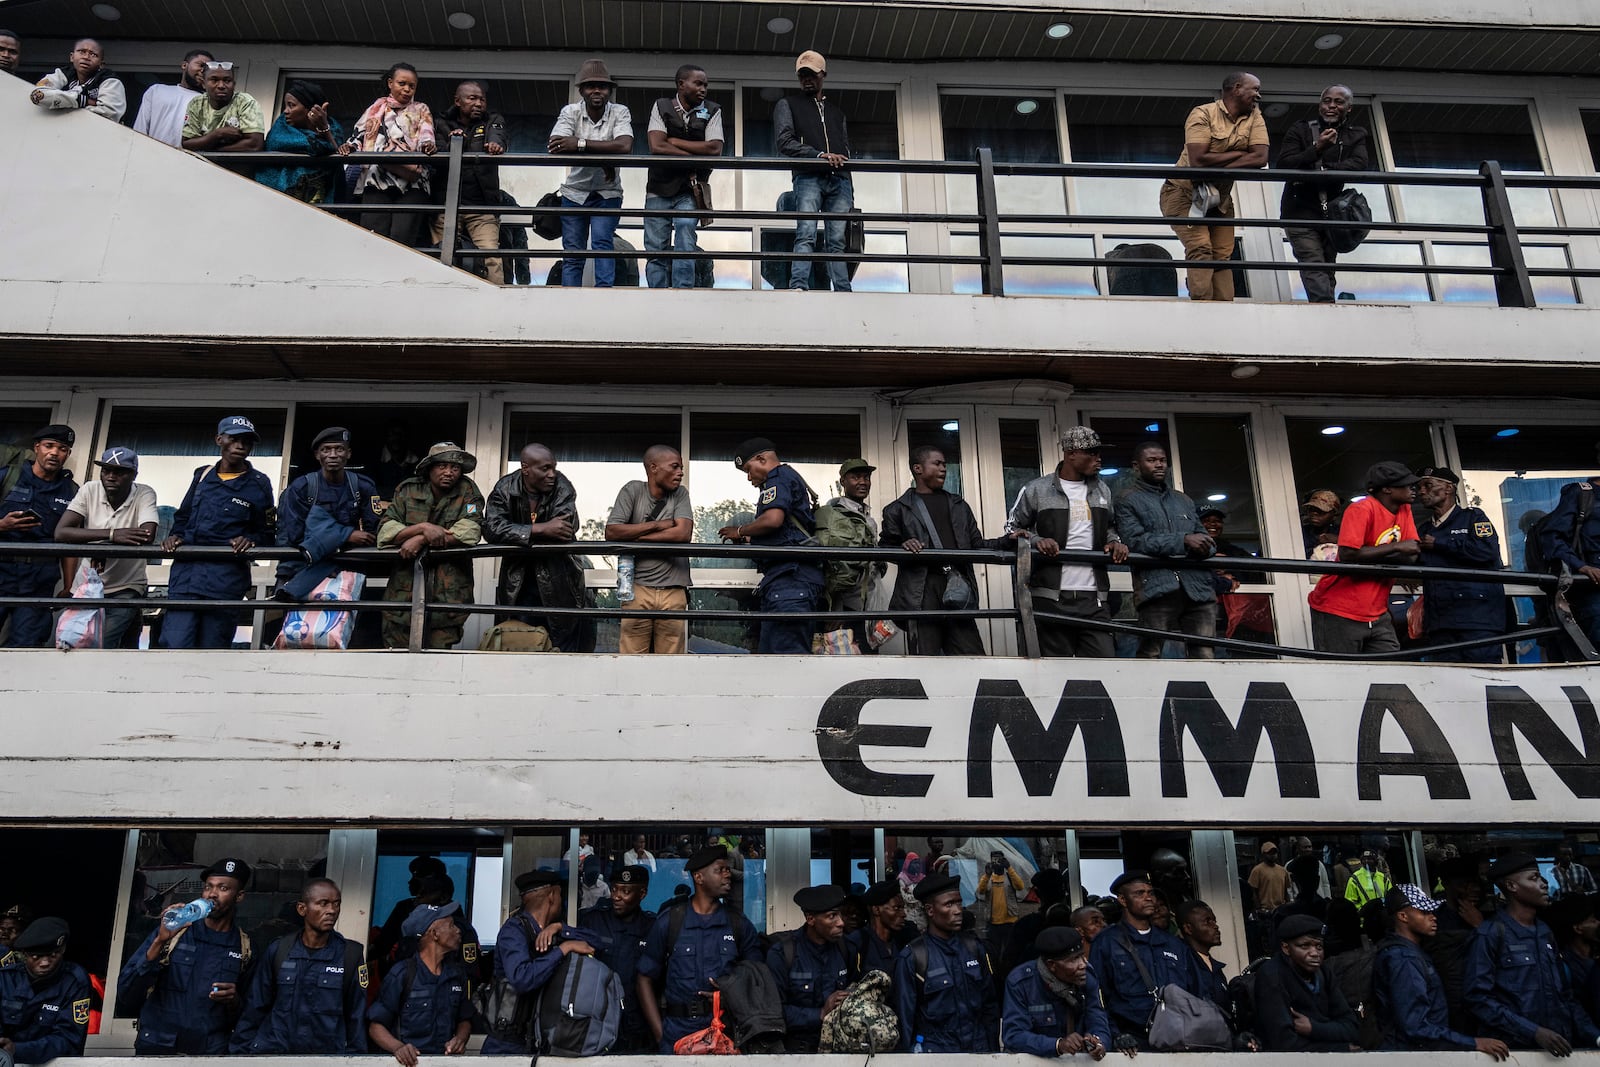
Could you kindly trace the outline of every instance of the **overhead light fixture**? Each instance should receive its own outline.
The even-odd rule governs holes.
[[[1160,432],[1161,428],[1161,424],[1158,422],[1152,422],[1144,427],[1145,432],[1154,433]]]
[[[457,30],[471,30],[476,24],[476,17],[465,11],[458,11],[447,15],[447,21],[450,27]]]
[[[1344,42],[1344,38],[1342,34],[1331,32],[1320,36],[1313,41],[1313,46],[1319,50],[1330,50],[1336,48]]]
[[[941,429],[947,432],[957,432],[959,429],[959,422],[955,420],[944,422]]]
[[[1345,432],[1345,427],[1341,425],[1327,425],[1320,430],[1321,434],[1327,436],[1335,436]]]
[[[1018,114],[1027,115],[1034,113],[1038,107],[1038,101],[1031,99],[1024,99],[1017,102],[1015,106],[1015,110]]]
[[[110,22],[119,21],[123,14],[118,8],[108,3],[97,3],[91,6],[91,13],[101,20]]]
[[[1120,473],[1120,469],[1116,467],[1104,467],[1099,473],[1103,476],[1114,476]]]
[[[791,19],[780,15],[769,20],[766,25],[769,32],[780,35],[789,33],[793,31],[795,27],[795,22]]]
[[[1263,109],[1266,116],[1272,118],[1281,117],[1289,112],[1290,107],[1287,103],[1281,102],[1275,102],[1268,105]]]
[[[1228,496],[1226,493],[1215,493],[1208,495],[1206,499],[1210,502],[1221,502],[1227,500]]]
[[[1243,380],[1255,377],[1260,373],[1261,369],[1258,365],[1246,364],[1241,364],[1234,367],[1230,370],[1230,376],[1235,379]]]
[[[1499,430],[1495,435],[1497,438],[1508,438],[1516,436],[1520,433],[1520,428],[1510,427]]]
[[[1073,31],[1072,24],[1065,22],[1058,22],[1049,25],[1046,30],[1047,37],[1056,40],[1060,40],[1070,36]]]

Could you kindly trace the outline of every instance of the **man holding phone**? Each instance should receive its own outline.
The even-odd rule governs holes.
[[[51,424],[34,433],[31,463],[23,452],[12,460],[19,470],[0,469],[0,484],[10,485],[0,504],[0,543],[45,543],[53,541],[57,524],[79,489],[66,465],[76,439],[73,430],[64,424]],[[0,595],[11,597],[51,597],[59,586],[70,589],[77,560],[42,557],[0,557]],[[0,607],[0,627],[5,647],[43,647],[49,645],[52,633],[52,609],[47,606]]]
[[[1018,910],[1019,896],[1025,889],[1024,881],[1003,852],[997,850],[990,853],[989,861],[979,879],[977,890],[978,897],[988,903],[988,926],[986,938],[992,958],[1002,958],[1012,930],[1019,918]]]

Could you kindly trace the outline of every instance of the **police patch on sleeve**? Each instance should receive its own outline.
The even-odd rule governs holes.
[[[474,943],[464,943],[461,947],[462,955],[464,962],[469,964],[477,962],[479,946]]]
[[[1473,527],[1474,535],[1479,538],[1489,538],[1494,536],[1494,529],[1490,521],[1474,522]]]
[[[759,498],[758,505],[763,506],[774,503],[776,500],[778,491],[776,486],[772,486],[764,489]]]
[[[368,987],[369,981],[369,972],[368,965],[364,963],[358,967],[357,975],[359,986],[364,989]]]
[[[87,1026],[90,1016],[90,998],[73,1001],[72,1008],[72,1015],[74,1024]]]
[[[384,502],[376,496],[370,497],[370,505],[372,512],[376,515],[382,515],[385,510]]]

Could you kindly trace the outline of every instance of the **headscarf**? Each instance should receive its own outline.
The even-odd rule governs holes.
[[[903,883],[914,885],[920,882],[925,875],[920,857],[915,852],[908,852],[905,863],[898,877]]]

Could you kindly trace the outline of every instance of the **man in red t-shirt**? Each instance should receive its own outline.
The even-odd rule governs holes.
[[[1368,496],[1349,505],[1341,521],[1338,543],[1340,563],[1381,564],[1415,564],[1421,549],[1410,505],[1418,478],[1402,463],[1384,460],[1371,467],[1367,476]],[[1324,575],[1309,596],[1314,647],[1321,652],[1372,653],[1398,650],[1399,642],[1387,609],[1392,583],[1389,579]]]

